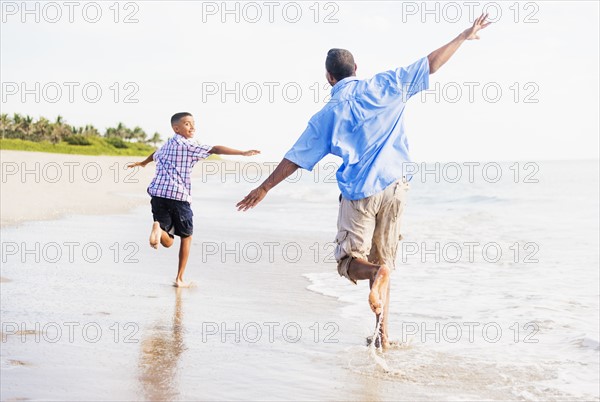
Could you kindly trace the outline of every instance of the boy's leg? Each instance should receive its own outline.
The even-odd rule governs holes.
[[[187,263],[192,242],[192,235],[187,237],[182,237],[181,240],[179,254],[178,273],[174,285],[177,287],[189,287],[189,283],[185,283],[183,280],[183,276]]]
[[[151,247],[157,249],[159,244],[161,244],[165,247],[170,247],[173,243],[173,239],[167,231],[172,231],[173,227],[173,221],[171,214],[170,200],[157,197],[152,197],[151,202],[152,212],[154,221],[151,232],[149,241]]]
[[[157,249],[159,242],[163,247],[167,248],[171,247],[174,241],[169,235],[169,234],[162,229],[159,222],[156,220],[153,224],[150,237],[150,243],[151,247]]]
[[[193,226],[193,213],[190,205],[188,202],[176,201],[173,206],[175,212],[173,218],[174,222],[175,234],[181,237],[180,245],[178,271],[174,285],[177,287],[189,287],[191,284],[183,282],[183,274],[184,274],[188,259],[192,242]]]

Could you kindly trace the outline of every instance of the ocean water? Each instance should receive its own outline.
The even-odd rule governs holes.
[[[390,336],[401,345],[386,354],[386,361],[393,373],[383,374],[358,344],[340,363],[360,374],[430,390],[428,395],[446,399],[599,399],[600,363],[599,161],[522,162],[415,164],[409,197],[402,221],[403,229],[392,284],[390,312]],[[303,247],[306,258],[300,261],[310,291],[340,300],[339,314],[353,322],[364,338],[372,334],[374,322],[366,301],[368,287],[366,281],[356,286],[339,276],[331,254],[336,230],[338,189],[329,164],[319,171],[303,173],[272,191],[265,202],[250,214],[258,230],[277,236],[282,224]],[[231,197],[232,184],[220,177],[209,183],[211,196],[220,199]],[[241,181],[242,192],[254,187]],[[226,210],[231,206],[219,204],[212,207]],[[231,231],[236,232],[237,222],[232,222]]]
[[[194,177],[195,234],[186,277],[197,282],[197,287],[176,292],[170,285],[176,270],[177,248],[154,250],[146,246],[151,217],[148,205],[121,215],[68,217],[54,221],[34,222],[2,229],[3,255],[0,307],[3,339],[0,351],[1,399],[116,400],[264,399],[359,400],[599,400],[599,228],[598,161],[570,162],[508,163],[484,166],[459,166],[462,178],[456,181],[457,166],[417,166],[431,173],[414,175],[403,220],[402,238],[392,282],[389,331],[399,345],[378,356],[390,370],[385,372],[365,347],[365,338],[373,333],[375,322],[367,303],[368,284],[354,285],[338,276],[332,254],[336,227],[339,192],[328,165],[313,173],[306,172],[274,189],[258,208],[246,213],[237,212],[234,204],[256,185],[256,177],[238,172]],[[302,331],[298,338],[280,330],[285,326]],[[265,323],[277,323],[272,340]],[[146,200],[147,194],[123,194]]]
[[[470,180],[467,166],[462,166],[462,179],[455,182],[457,167],[428,165],[429,175],[417,174],[412,179],[409,199],[403,218],[403,237],[392,282],[390,314],[390,336],[402,342],[399,350],[388,353],[388,365],[402,372],[402,381],[443,386],[452,383],[463,383],[465,390],[509,391],[516,399],[562,399],[566,398],[599,399],[599,316],[599,239],[598,162],[571,162],[507,163],[474,170]],[[366,316],[366,284],[355,286],[343,280],[330,267],[305,275],[311,282],[309,290],[344,301],[343,314],[350,317]],[[503,173],[499,180],[496,171]]]

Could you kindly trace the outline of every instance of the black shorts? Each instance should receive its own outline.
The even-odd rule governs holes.
[[[193,213],[189,202],[157,197],[151,197],[152,212],[154,220],[159,222],[161,228],[172,238],[176,235],[184,238],[193,235]]]

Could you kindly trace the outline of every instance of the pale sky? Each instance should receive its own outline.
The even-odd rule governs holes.
[[[451,161],[577,159],[598,158],[599,111],[599,6],[597,1],[475,2],[426,2],[397,2],[351,1],[321,2],[227,2],[228,14],[223,2],[173,1],[103,2],[28,2],[30,13],[24,13],[21,1],[2,1],[1,52],[2,112],[44,116],[53,120],[60,114],[73,125],[93,124],[100,129],[122,122],[131,127],[138,125],[151,134],[157,130],[165,139],[171,134],[169,119],[174,112],[189,111],[195,115],[199,142],[262,150],[261,160],[278,161],[303,131],[310,117],[324,105],[323,100],[329,92],[324,74],[324,61],[328,48],[345,47],[354,53],[360,78],[411,63],[454,38],[471,24],[469,13],[478,15],[486,4],[495,23],[481,32],[481,41],[466,42],[450,61],[431,77],[431,93],[411,99],[406,110],[406,127],[414,161]],[[96,98],[96,87],[103,91],[95,104],[85,99],[82,87],[86,86],[88,99]],[[127,94],[138,103],[124,103]],[[22,87],[33,91],[22,98]],[[229,89],[223,103],[221,89]],[[91,23],[100,9],[99,22]],[[69,88],[73,89],[73,99],[69,99]],[[126,17],[137,22],[123,23]],[[40,88],[36,102],[36,82]]]

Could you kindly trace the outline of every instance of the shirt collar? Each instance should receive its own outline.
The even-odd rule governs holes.
[[[182,142],[184,143],[189,140],[187,139],[181,135],[174,133],[174,137],[173,137],[176,142],[182,143]]]
[[[333,96],[343,87],[350,82],[359,80],[358,79],[358,78],[354,76],[350,76],[343,79],[339,81],[332,87],[331,92],[331,96]]]

